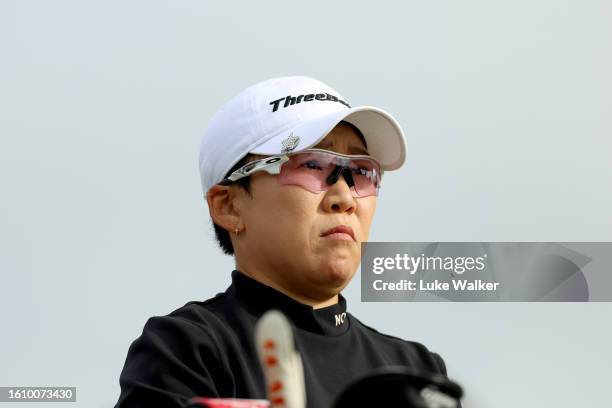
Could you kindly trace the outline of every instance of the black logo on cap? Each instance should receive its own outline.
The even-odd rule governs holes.
[[[311,94],[299,95],[294,97],[290,95],[273,101],[268,104],[273,105],[272,112],[276,112],[279,108],[281,106],[281,102],[284,101],[283,108],[303,102],[320,101],[329,101],[341,103],[349,108],[351,107],[348,103],[340,99],[336,96],[326,93],[319,93],[315,94]]]

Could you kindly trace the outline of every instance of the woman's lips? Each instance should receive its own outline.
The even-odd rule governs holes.
[[[341,240],[355,241],[354,233],[351,227],[344,225],[339,225],[335,227],[324,232],[321,236],[322,238]]]
[[[350,241],[354,241],[352,237],[348,234],[344,233],[333,233],[331,234],[330,234],[323,236],[323,238],[328,239],[343,240]]]

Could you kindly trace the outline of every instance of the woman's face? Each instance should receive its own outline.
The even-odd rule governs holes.
[[[353,197],[343,176],[326,191],[314,193],[296,185],[280,185],[276,176],[263,172],[256,172],[251,177],[250,197],[246,192],[237,194],[234,204],[240,213],[243,229],[238,236],[232,236],[237,265],[250,275],[274,287],[280,288],[303,299],[310,299],[314,301],[324,301],[334,296],[346,286],[354,275],[361,259],[361,242],[367,241],[376,204],[377,197]],[[366,154],[365,146],[359,136],[350,126],[339,124],[315,147],[345,154]],[[348,226],[353,230],[354,240],[345,234],[322,235],[327,231],[341,225]]]

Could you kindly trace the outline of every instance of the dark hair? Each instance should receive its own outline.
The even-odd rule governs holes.
[[[234,255],[234,249],[230,237],[230,233],[225,229],[212,221],[215,234],[215,237],[224,254],[230,255]],[[255,155],[247,154],[230,169],[224,177],[229,177],[233,172],[249,162]],[[250,177],[245,177],[235,182],[234,184],[242,188],[250,195]],[[339,124],[348,125],[357,134],[364,144],[367,150],[367,144],[361,131],[356,126],[349,122],[345,121],[341,121]]]

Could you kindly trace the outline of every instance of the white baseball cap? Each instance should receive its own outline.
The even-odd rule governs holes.
[[[401,127],[391,115],[381,109],[370,106],[351,107],[341,95],[329,86],[313,78],[302,76],[291,76],[271,79],[252,85],[224,104],[213,116],[201,141],[199,163],[202,187],[205,194],[213,185],[222,181],[228,171],[247,154],[272,155],[303,150],[315,146],[341,121],[346,121],[356,126],[364,135],[369,155],[378,160],[383,170],[395,170],[402,166],[406,158],[406,141]]]

